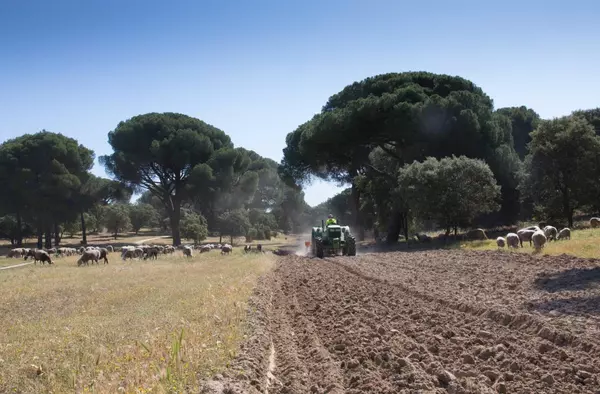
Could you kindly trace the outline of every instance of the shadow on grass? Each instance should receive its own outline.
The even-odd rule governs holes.
[[[575,268],[555,273],[547,274],[540,274],[534,281],[534,286],[539,289],[544,290],[549,292],[585,290],[596,286],[600,286],[600,267],[596,267],[592,268]]]
[[[589,314],[600,315],[600,296],[592,296],[588,297],[573,297],[558,299],[554,299],[530,304],[528,308],[531,311],[537,311],[543,313],[548,313],[552,311],[558,312],[562,314],[575,315],[584,315]]]

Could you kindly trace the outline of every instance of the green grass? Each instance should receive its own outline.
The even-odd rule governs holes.
[[[571,240],[565,240],[548,242],[542,250],[540,254],[547,255],[554,255],[567,254],[585,258],[600,258],[600,229],[586,229],[582,230],[571,230]],[[459,244],[455,244],[450,247],[473,250],[497,250],[496,239],[492,239],[485,241],[464,241]],[[533,253],[534,249],[526,242],[523,248],[511,249],[511,252],[526,253]]]
[[[76,256],[57,259],[54,266],[29,266],[0,271],[0,287],[3,291],[0,314],[0,392],[37,393],[55,392],[128,393],[198,391],[198,378],[208,376],[225,368],[237,351],[245,333],[246,303],[258,277],[272,267],[274,256],[255,254],[244,255],[239,247],[232,256],[221,256],[218,251],[196,255],[189,261],[181,253],[155,261],[121,261],[118,253],[111,253],[109,265],[76,267]]]

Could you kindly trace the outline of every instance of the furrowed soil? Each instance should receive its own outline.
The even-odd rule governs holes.
[[[501,252],[472,252],[444,250],[408,253],[400,252],[320,259],[292,256],[281,257],[274,271],[262,279],[251,301],[251,331],[239,355],[225,374],[205,383],[204,393],[569,393],[600,393],[600,261],[563,256],[540,257]]]

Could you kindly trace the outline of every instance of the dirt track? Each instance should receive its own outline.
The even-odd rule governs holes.
[[[600,266],[598,262],[564,256],[535,258],[530,256],[496,252],[432,251],[429,252],[372,254],[351,258],[310,259],[294,256],[282,257],[276,270],[262,281],[253,300],[253,334],[244,345],[242,353],[226,376],[208,384],[205,392],[318,393],[476,393],[496,392],[519,393],[600,393]]]

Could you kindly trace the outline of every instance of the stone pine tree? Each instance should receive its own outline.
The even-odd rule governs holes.
[[[198,119],[186,115],[174,113],[151,113],[137,116],[120,123],[109,135],[109,142],[115,153],[99,158],[109,173],[139,190],[148,190],[162,202],[169,217],[174,246],[181,244],[180,225],[182,202],[189,199],[192,182],[195,190],[208,190],[209,186],[215,182],[215,172],[223,173],[231,173],[230,169],[239,161],[239,154],[226,154],[234,148],[231,140],[224,132]]]

